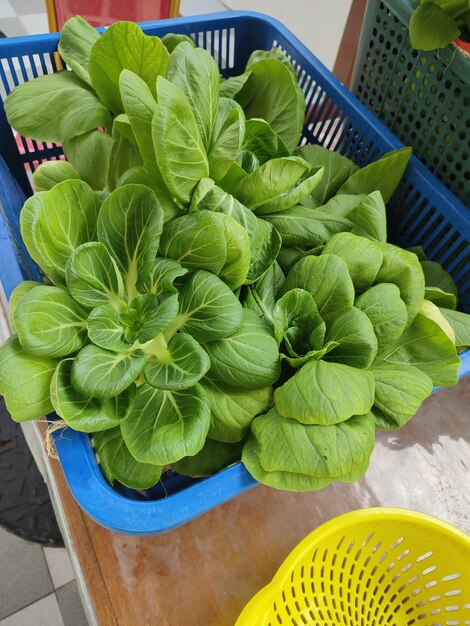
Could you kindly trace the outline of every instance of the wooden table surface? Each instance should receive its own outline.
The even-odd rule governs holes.
[[[50,461],[57,492],[64,514],[72,550],[79,565],[88,600],[99,626],[233,626],[238,615],[250,597],[269,581],[292,548],[307,534],[323,522],[339,514],[359,508],[385,505],[411,508],[432,514],[470,532],[470,378],[453,388],[443,390],[428,399],[416,417],[402,430],[390,432],[378,431],[377,445],[366,477],[356,484],[337,483],[319,492],[304,494],[281,492],[259,486],[178,529],[162,535],[141,538],[113,533],[92,522],[76,505],[67,487],[58,462]]]

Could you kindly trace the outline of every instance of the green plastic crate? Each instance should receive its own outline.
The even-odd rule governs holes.
[[[470,56],[452,44],[447,48],[429,52],[417,51],[412,48],[408,32],[410,16],[417,5],[417,0],[368,0],[352,82],[352,89],[359,99],[407,145],[411,145],[416,156],[457,196],[470,207]]]

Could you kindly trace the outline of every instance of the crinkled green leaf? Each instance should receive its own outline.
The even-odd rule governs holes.
[[[105,399],[118,395],[130,386],[143,369],[146,358],[145,352],[141,351],[115,353],[91,344],[86,346],[79,352],[72,365],[71,378],[72,385],[77,391],[86,396],[92,396]]]
[[[57,184],[66,180],[75,179],[80,179],[80,176],[73,166],[68,161],[60,160],[48,161],[40,164],[33,174],[33,184],[35,192],[47,191],[51,189]]]
[[[89,74],[88,67],[91,49],[96,40],[100,37],[99,33],[84,19],[77,15],[65,21],[61,29],[58,50],[61,57],[65,62],[75,73],[79,78],[91,86],[91,80]]]
[[[242,108],[233,100],[226,98],[220,98],[218,105],[218,110],[213,129],[212,139],[207,151],[208,152],[209,170],[211,178],[216,181],[220,180],[225,176],[236,159],[243,142],[245,133],[245,117]]]
[[[295,288],[300,288],[309,292],[313,297],[317,306],[319,314],[323,316],[329,313],[338,312],[345,308],[353,307],[354,299],[354,287],[345,262],[338,256],[323,253],[320,257],[310,256],[305,257],[295,264],[287,276],[283,289],[284,293]]]
[[[289,291],[282,296],[276,303],[273,314],[274,328],[274,336],[279,345],[282,341],[286,330],[291,326],[300,324],[298,320],[309,320],[318,315],[317,311],[317,307],[311,294],[304,290],[296,288]],[[325,330],[325,326],[323,323],[323,337],[319,336],[319,340],[318,345],[311,347],[321,347],[324,338]]]
[[[36,140],[60,143],[69,138],[77,136],[99,127],[109,128],[111,124],[111,117],[109,112],[88,85],[79,79],[73,72],[63,71],[51,74],[47,74],[21,84],[12,91],[5,101],[5,111],[10,125],[22,135]]]
[[[99,38],[94,44],[91,50],[89,62],[89,74],[93,87],[103,103],[111,110],[116,113],[123,112],[123,106],[119,89],[119,80],[122,70],[126,69],[135,73],[147,84],[154,95],[157,76],[166,74],[169,56],[168,52],[158,37],[145,35],[137,24],[123,21],[112,24]]]
[[[192,335],[198,341],[210,341],[227,337],[239,329],[242,323],[243,309],[237,298],[226,284],[211,272],[199,270],[192,274],[181,290],[180,295],[180,320],[181,328]]]
[[[245,307],[252,310],[272,328],[274,323],[273,318],[274,307],[285,281],[285,277],[278,263],[275,261],[261,278],[247,288],[245,294],[243,303]]]
[[[338,153],[316,144],[310,144],[298,148],[294,153],[309,162],[314,167],[323,167],[324,171],[322,179],[310,194],[314,202],[315,207],[323,205],[327,202],[337,193],[339,189],[353,173],[357,171],[359,167],[354,162]]]
[[[383,255],[383,263],[375,279],[375,283],[392,283],[397,285],[400,291],[400,296],[407,308],[408,316],[408,326],[412,323],[417,313],[421,310],[424,298],[424,276],[418,258],[412,253],[387,243],[380,243]]]
[[[333,254],[343,259],[347,265],[349,273],[354,285],[356,292],[361,292],[369,288],[373,283],[382,265],[383,260],[383,256],[381,248],[379,244],[351,233],[338,233],[331,238],[326,244],[322,254]]]
[[[277,156],[285,156],[279,154],[279,140],[278,136],[272,128],[269,123],[262,119],[253,118],[246,121],[245,128],[245,134],[243,146],[244,150],[253,152],[256,156],[261,164]]]
[[[382,356],[381,364],[391,367],[395,364],[406,364],[414,366],[429,376],[435,386],[451,386],[457,384],[460,360],[457,355],[455,346],[438,324],[419,313],[415,318],[411,326],[407,328],[395,344],[388,347]]]
[[[134,406],[130,415],[121,426],[123,437],[132,455],[141,462],[162,465],[175,462],[186,456],[192,456],[201,450],[205,442],[210,422],[210,405],[202,388],[197,384],[191,388],[179,391],[162,391],[144,383],[137,390]]]
[[[74,359],[65,359],[58,364],[53,376],[50,389],[51,401],[56,412],[72,429],[82,432],[95,432],[110,429],[120,425],[128,416],[132,407],[135,395],[135,385],[130,386],[125,392],[114,398],[102,400],[84,395],[75,390],[71,382],[71,370]]]
[[[227,337],[204,344],[205,349],[209,355],[211,363],[209,377],[216,382],[249,389],[254,389],[273,384],[278,378],[280,373],[279,354],[277,344],[265,322],[259,318],[254,312],[244,308],[242,323],[239,329]]]
[[[183,42],[175,48],[169,59],[167,71],[167,78],[184,93],[188,100],[194,115],[199,133],[204,146],[208,152],[211,145],[219,109],[219,92],[220,76],[217,64],[208,51],[202,48],[196,48],[188,42]]]
[[[66,275],[67,287],[71,294],[79,303],[88,308],[93,308],[101,304],[107,304],[111,303],[119,305],[124,293],[123,281],[116,262],[102,243],[96,242],[81,244],[71,255],[66,266]]]
[[[379,428],[392,429],[399,428],[408,422],[416,413],[425,399],[431,394],[433,385],[431,378],[419,369],[408,364],[395,364],[391,366],[381,367],[371,369],[375,379],[375,394],[374,405],[372,409],[376,424]]]
[[[374,400],[374,377],[368,370],[357,369],[340,363],[312,360],[306,363],[296,374],[275,391],[274,401],[277,412],[281,415],[298,421],[304,424],[313,424],[330,425],[345,421],[352,416],[365,414],[372,407]]]
[[[326,326],[325,342],[334,341],[338,343],[325,357],[326,360],[344,364],[357,368],[366,369],[371,366],[377,354],[378,344],[373,325],[366,313],[355,307],[325,316]]]
[[[470,347],[470,317],[468,314],[457,311],[450,310],[445,308],[440,308],[440,310],[453,329],[455,336],[455,343],[459,352],[468,347]]]
[[[183,268],[178,262],[165,258],[157,257],[154,261],[150,275],[143,287],[145,290],[158,296],[159,295],[165,292],[175,292],[176,289],[173,283],[179,277],[184,276],[188,272],[187,268]]]
[[[223,383],[219,383],[205,376],[200,382],[209,400],[211,407],[211,423],[208,434],[212,439],[223,442],[236,442],[241,441],[248,431],[254,417],[268,410],[272,406],[273,396],[273,390],[271,386],[248,390],[230,386]]]
[[[75,301],[67,291],[53,286],[40,285],[35,287],[22,297],[14,312],[14,324],[20,343],[29,353],[54,358],[59,358],[76,352],[81,349],[86,340],[86,313]]]
[[[170,339],[167,345],[159,345],[145,365],[143,372],[146,379],[149,384],[160,389],[171,390],[187,389],[199,381],[210,368],[210,360],[206,352],[191,335],[184,333],[178,333]]]
[[[158,249],[160,236],[163,226],[163,213],[159,203],[153,191],[143,185],[129,184],[112,192],[103,203],[98,218],[98,240],[105,245],[114,258],[123,277],[127,296],[131,298],[135,296],[135,287],[144,284],[150,274]]]
[[[396,342],[404,331],[407,323],[407,310],[403,301],[400,296],[400,291],[396,285],[391,283],[382,283],[372,287],[357,297],[355,301],[355,307],[359,309],[365,313],[372,323],[378,344],[378,352],[380,353],[388,346]]]
[[[180,474],[194,476],[207,476],[212,475],[224,468],[240,460],[243,446],[243,442],[231,443],[226,443],[207,438],[203,448],[196,455],[185,457],[179,461],[172,463],[172,469]]]
[[[266,120],[280,137],[290,152],[298,145],[303,127],[305,112],[305,97],[290,69],[284,63],[276,59],[269,58],[253,63],[249,69],[251,73],[243,88],[234,96],[244,109],[247,118],[260,118]]]
[[[79,136],[69,138],[63,141],[63,148],[68,160],[79,174],[81,179],[88,183],[93,189],[100,190],[105,188],[107,180],[111,154],[115,140],[107,133],[96,130],[92,130]]]
[[[219,275],[226,262],[227,258],[227,245],[225,237],[225,228],[224,221],[215,213],[205,210],[193,213],[174,219],[164,227],[160,243],[160,254],[165,257],[170,258],[189,269],[204,269]]]
[[[412,150],[410,147],[406,147],[390,152],[384,155],[378,160],[369,164],[353,173],[349,179],[343,184],[337,192],[338,195],[342,194],[371,193],[375,191],[380,191],[385,203],[388,203],[401,180],[406,169]]]
[[[196,119],[188,99],[180,89],[164,78],[159,77],[157,83],[157,96],[158,102],[157,109],[152,122],[152,134],[158,166],[164,181],[173,197],[184,206],[189,206],[192,194],[199,180],[209,175],[209,165],[203,141],[200,135]]]
[[[93,438],[94,444],[97,455],[97,459],[101,469],[107,480],[112,484],[116,481],[132,489],[148,489],[156,484],[159,480],[163,469],[161,466],[138,462],[130,452],[123,438],[120,427],[114,429],[96,433]]]
[[[309,174],[305,176],[294,186],[278,196],[277,198],[270,202],[262,205],[256,208],[257,215],[268,215],[274,213],[286,211],[294,207],[298,204],[314,190],[321,180],[323,175],[323,168],[318,168],[314,171],[312,170]]]
[[[17,337],[13,336],[6,341],[0,349],[0,393],[4,398],[7,409],[14,421],[20,422],[39,418],[51,412],[53,408],[50,398],[50,385],[57,361],[50,358],[29,354],[21,346]]]

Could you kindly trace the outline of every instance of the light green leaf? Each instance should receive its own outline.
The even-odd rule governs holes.
[[[249,69],[251,74],[244,86],[236,95],[236,99],[243,106],[247,118],[260,118],[266,120],[280,137],[290,152],[298,145],[303,127],[305,112],[305,97],[291,71],[284,63],[274,59],[265,59],[252,64]]]
[[[459,36],[460,31],[455,20],[447,14],[446,10],[433,2],[426,2],[418,6],[413,13],[410,20],[409,29],[412,47],[416,49],[427,51],[448,46]]]
[[[470,317],[468,314],[457,311],[450,310],[445,308],[440,308],[440,310],[453,329],[455,336],[455,343],[459,352],[468,347],[470,347]]]
[[[177,292],[176,288],[173,283],[177,278],[185,275],[188,271],[187,269],[182,267],[179,263],[170,259],[162,258],[157,257],[154,261],[150,275],[143,287],[145,290],[158,296],[165,292]]]
[[[133,410],[121,427],[124,439],[132,455],[141,462],[163,465],[177,461],[186,456],[193,456],[203,448],[210,422],[210,405],[202,388],[197,384],[189,389],[178,391],[162,391],[144,383],[138,388]]]
[[[89,73],[93,87],[104,104],[115,113],[123,112],[123,107],[119,89],[119,78],[122,70],[126,69],[135,73],[146,83],[153,93],[155,93],[155,82],[158,75],[165,75],[169,56],[167,50],[158,37],[145,35],[137,24],[130,22],[118,22],[111,25],[94,44],[91,51],[89,62]]]
[[[130,452],[122,436],[120,427],[107,431],[96,433],[93,438],[98,461],[101,469],[108,482],[112,484],[116,481],[132,489],[148,489],[153,486],[159,481],[163,468],[156,465],[138,462]]]
[[[354,164],[354,162],[338,153],[318,145],[313,144],[300,147],[295,151],[295,155],[300,157],[309,162],[312,167],[324,167],[324,173],[322,179],[312,192],[311,196],[315,206],[322,206],[332,198],[351,175],[358,170],[358,166]]]
[[[383,259],[382,249],[378,243],[350,233],[339,233],[334,235],[326,244],[323,250],[322,254],[330,254],[335,255],[343,259],[347,265],[350,276],[356,292],[361,292],[369,288],[373,283],[382,265]]]
[[[220,98],[218,105],[218,110],[214,125],[211,143],[207,150],[208,154],[209,168],[210,175],[213,180],[218,181],[222,179],[227,173],[235,161],[238,153],[242,145],[245,133],[245,117],[242,108],[233,100],[225,98]]]
[[[96,224],[99,207],[98,201],[90,187],[81,180],[69,180],[58,184],[48,192],[41,192],[37,201],[28,202],[28,211],[25,215],[23,209],[21,225],[22,234],[29,251],[29,245],[32,241],[33,256],[45,274],[57,284],[65,284],[65,266],[72,252],[81,244],[93,240],[96,235]]]
[[[323,168],[319,168],[314,171],[313,170],[290,189],[281,194],[271,202],[264,204],[256,208],[256,214],[262,216],[285,211],[302,202],[305,197],[309,196],[322,179],[323,173]]]
[[[76,15],[65,22],[61,29],[58,50],[59,54],[65,62],[75,73],[79,78],[87,83],[91,86],[91,82],[88,70],[89,61],[91,49],[96,40],[100,37],[99,33],[84,19],[78,15]]]
[[[235,98],[236,96],[241,90],[249,78],[252,72],[245,72],[244,74],[237,76],[230,77],[224,80],[220,84],[220,97],[231,98]]]
[[[152,122],[152,135],[158,165],[164,181],[173,197],[184,206],[189,206],[192,194],[199,180],[209,175],[209,165],[203,141],[200,135],[195,117],[188,100],[183,92],[164,78],[159,77],[157,81],[157,96],[158,102],[157,109]]]
[[[375,280],[376,283],[392,283],[397,285],[400,291],[400,296],[407,308],[408,316],[408,326],[412,323],[415,317],[422,308],[424,297],[424,277],[419,260],[416,255],[412,253],[387,243],[380,243],[383,255],[383,262]]]
[[[216,217],[222,221],[224,228],[224,236],[226,244],[226,260],[219,274],[226,284],[233,290],[238,288],[245,283],[249,271],[251,260],[251,251],[250,240],[246,229],[242,226],[233,218],[225,214],[217,213]]]
[[[47,74],[21,84],[12,91],[5,101],[5,111],[10,125],[22,135],[36,140],[60,143],[69,138],[82,134],[99,127],[110,128],[111,124],[111,117],[109,112],[90,88],[69,70],[56,73]]]
[[[119,395],[131,385],[143,369],[146,359],[145,353],[141,350],[137,350],[131,353],[117,353],[106,350],[94,345],[88,345],[79,352],[72,365],[71,380],[73,387],[83,395],[106,399]]]
[[[100,190],[104,189],[106,185],[110,163],[111,152],[115,141],[112,137],[104,132],[93,130],[79,136],[70,138],[63,141],[63,148],[68,160],[77,171],[81,179],[88,183],[93,189]]]
[[[47,191],[51,189],[57,184],[66,180],[75,179],[80,179],[80,176],[73,166],[69,162],[58,159],[60,160],[48,161],[40,164],[33,174],[33,184],[35,192]]]
[[[315,247],[323,244],[329,240],[332,236],[338,233],[352,230],[354,224],[347,219],[324,212],[319,209],[314,210],[303,206],[295,206],[286,211],[264,215],[263,218],[273,225],[282,237],[283,247],[302,247],[306,248]]]
[[[17,337],[13,336],[6,341],[0,349],[0,393],[4,398],[7,409],[14,421],[19,422],[37,419],[51,412],[53,408],[50,399],[50,385],[57,361],[47,357],[43,357],[27,353],[21,346]]]
[[[279,346],[282,341],[285,333],[288,328],[303,322],[312,320],[317,314],[317,307],[311,294],[304,290],[296,288],[289,291],[282,296],[276,303],[273,314],[274,330],[274,336]],[[323,330],[318,338],[318,345],[313,347],[322,347],[325,331],[325,326],[323,322]]]
[[[361,193],[369,194],[375,191],[380,191],[385,203],[388,203],[401,180],[406,169],[412,150],[409,146],[390,152],[382,156],[379,160],[369,164],[355,172],[338,190],[337,194],[354,194]]]
[[[253,118],[246,121],[245,128],[245,133],[243,149],[254,153],[261,164],[276,156],[285,156],[279,154],[279,143],[278,136],[274,131],[268,122],[262,119]]]
[[[96,345],[104,349],[116,352],[127,351],[132,347],[133,341],[126,338],[125,334],[126,328],[119,314],[111,304],[105,304],[96,307],[92,310],[87,320],[87,328],[90,341]]]
[[[420,260],[425,278],[425,283],[426,287],[436,287],[447,293],[454,295],[456,299],[458,295],[457,288],[454,281],[449,273],[443,268],[441,264],[433,261],[425,260]]]
[[[206,352],[191,335],[184,333],[178,333],[170,339],[167,345],[160,345],[156,347],[152,356],[147,362],[143,371],[145,378],[149,384],[160,389],[171,390],[187,389],[200,380],[209,369],[210,361]]]
[[[277,412],[282,416],[296,420],[304,424],[313,424],[330,425],[345,421],[354,415],[362,415],[371,409],[374,401],[374,377],[368,370],[360,370],[343,364],[314,360],[310,360],[291,378],[274,392],[274,401]]]
[[[354,287],[345,262],[337,256],[326,254],[320,256],[307,256],[296,263],[287,276],[283,289],[284,293],[295,288],[300,288],[309,292],[313,297],[317,306],[319,314],[323,316],[329,313],[337,312],[354,305]]]
[[[252,425],[252,432],[260,447],[260,462],[266,471],[285,471],[314,476],[319,478],[326,477],[338,478],[350,472],[368,460],[375,444],[374,422],[370,413],[354,416],[343,423],[331,426],[313,425],[302,425],[295,421],[282,418],[274,409],[267,414],[255,419]],[[271,445],[274,440],[277,446]],[[296,453],[292,454],[293,449]]]
[[[41,283],[33,281],[23,281],[15,287],[10,296],[9,305],[10,321],[13,329],[15,329],[13,318],[17,307],[22,298],[34,288],[34,287],[43,285]]]
[[[111,152],[108,172],[107,187],[111,192],[124,184],[135,181],[128,179],[137,171],[142,168],[142,159],[138,149],[133,146],[124,136],[118,136],[114,142]]]
[[[189,43],[192,47],[196,47],[194,41],[189,37],[183,34],[167,33],[161,39],[162,42],[167,49],[170,54],[172,53],[177,46],[181,43],[185,42]]]
[[[342,311],[325,316],[326,328],[325,342],[334,341],[340,344],[325,355],[325,360],[344,364],[357,368],[370,368],[377,354],[378,344],[373,325],[369,318],[362,310],[353,307]]]
[[[137,299],[139,305],[137,306],[138,318],[134,320],[134,324],[137,323],[135,330],[138,334],[138,339],[141,345],[155,338],[167,328],[177,315],[179,306],[177,294],[175,292],[162,300],[158,298],[153,294],[149,294],[139,295]],[[131,306],[134,306],[134,300]]]
[[[274,324],[273,317],[274,307],[285,281],[285,277],[278,263],[275,261],[259,280],[248,287],[245,293],[244,304],[245,307],[252,310],[272,328]]]
[[[264,387],[272,384],[279,378],[280,368],[278,346],[266,323],[253,312],[248,309],[244,309],[241,327],[228,337],[204,344],[205,349],[209,355],[211,363],[209,377],[215,382],[248,389],[254,389]]]
[[[357,297],[354,306],[365,313],[372,323],[375,334],[377,338],[379,354],[388,346],[396,342],[404,331],[407,323],[407,312],[406,307],[403,301],[400,297],[400,291],[396,285],[389,283],[383,283],[372,287]]]
[[[340,344],[335,341],[330,341],[325,343],[321,349],[313,349],[306,352],[301,356],[288,356],[284,354],[281,354],[281,359],[285,360],[292,368],[300,368],[311,359],[319,360],[323,358],[336,347]],[[295,345],[294,341],[290,340],[286,336],[285,342],[288,347],[289,354],[296,352],[292,349],[292,345]],[[289,335],[291,331],[297,329],[290,329],[285,335]],[[294,347],[298,350],[297,346]]]
[[[168,223],[163,230],[160,245],[160,254],[176,261],[188,269],[205,269],[219,275],[227,260],[227,244],[225,236],[225,225],[220,216],[212,212],[203,210],[177,218]]]
[[[135,287],[144,284],[150,274],[158,249],[159,241],[163,226],[163,212],[153,191],[143,185],[129,184],[113,191],[103,203],[98,218],[98,240],[105,245],[113,256],[124,279],[124,284],[128,298],[135,297]]]
[[[419,369],[430,377],[435,386],[451,386],[457,384],[460,360],[457,355],[455,346],[438,324],[423,315],[418,314],[410,327],[406,329],[397,342],[387,348],[380,363],[391,367],[395,364],[409,364]]]
[[[256,63],[268,59],[274,59],[282,63],[288,68],[292,75],[295,81],[297,81],[297,73],[294,67],[291,62],[288,58],[283,50],[277,47],[273,47],[272,49],[268,50],[255,50],[250,56],[246,65],[246,70],[249,70],[250,67]]]
[[[199,133],[204,146],[207,151],[212,144],[212,139],[219,108],[219,94],[220,76],[217,64],[208,51],[202,48],[195,48],[192,44],[185,42],[176,47],[169,59],[167,74],[167,78],[184,93],[188,100],[194,115]]]
[[[122,299],[124,291],[123,282],[117,264],[103,244],[98,242],[91,242],[80,245],[71,255],[66,266],[66,275],[67,287],[71,294],[79,303],[88,308],[93,308],[101,304],[107,304],[111,303],[119,307],[122,303]]]
[[[22,297],[15,310],[13,319],[20,343],[29,353],[37,355],[58,358],[71,354],[80,350],[86,340],[86,313],[65,290],[51,286],[42,285],[35,287]]]
[[[310,170],[309,164],[297,157],[285,157],[281,158],[276,158],[266,162],[253,172],[245,176],[235,187],[231,193],[248,208],[253,209],[267,203],[272,202],[289,189],[303,176]]]
[[[431,378],[423,372],[407,363],[402,365],[395,365],[371,369],[375,379],[375,398],[372,410],[377,428],[396,429],[407,423],[416,413],[425,399],[431,394],[433,385]]]
[[[207,476],[212,475],[240,460],[242,451],[243,443],[224,443],[207,438],[203,448],[196,455],[185,457],[179,461],[172,463],[172,469],[179,474],[194,476]]]
[[[436,305],[440,307],[456,310],[457,302],[456,296],[452,294],[444,291],[438,287],[425,287],[424,296],[425,299],[432,302]]]
[[[125,138],[129,143],[133,147],[138,149],[138,144],[131,125],[130,120],[128,114],[123,113],[116,116],[113,123],[113,132],[112,134],[115,139],[117,139],[119,135]],[[127,72],[139,80],[136,76],[126,70],[124,73]],[[120,85],[121,83],[122,76],[120,79]],[[146,90],[148,88],[145,86]]]
[[[211,408],[211,424],[209,430],[209,437],[218,441],[231,443],[241,441],[248,431],[253,418],[267,410],[272,406],[273,396],[273,390],[271,386],[248,390],[226,385],[205,377],[200,382],[209,400]]]
[[[189,333],[198,341],[210,341],[227,337],[239,329],[242,323],[243,309],[237,298],[226,284],[216,276],[207,271],[199,270],[192,274],[181,290],[180,295],[180,320],[181,328]]]
[[[387,225],[385,205],[380,190],[369,194],[362,199],[359,205],[353,208],[347,215],[347,219],[351,221],[355,226],[353,231],[360,235],[367,236],[380,242],[386,242],[387,238]]]
[[[50,387],[51,401],[56,412],[70,427],[77,431],[90,433],[110,429],[120,425],[128,416],[132,407],[135,395],[135,385],[131,386],[122,394],[114,398],[102,400],[84,395],[75,390],[71,383],[71,372],[73,359],[64,359],[58,364],[53,376]]]

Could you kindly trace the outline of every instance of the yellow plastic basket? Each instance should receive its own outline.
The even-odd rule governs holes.
[[[281,566],[272,581],[252,598],[236,622],[236,626],[444,626],[470,625],[470,537],[453,526],[427,515],[403,509],[391,508],[370,508],[351,512],[329,521],[311,533],[294,549]]]

